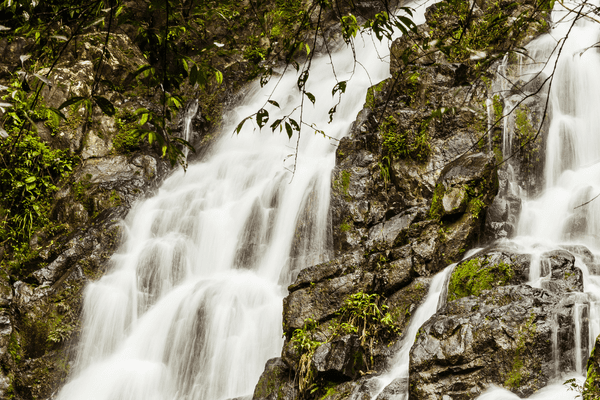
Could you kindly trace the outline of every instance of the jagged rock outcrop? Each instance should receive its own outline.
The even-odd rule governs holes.
[[[573,334],[577,313],[586,312],[588,304],[578,304],[571,298],[562,299],[542,289],[537,289],[526,286],[505,286],[486,291],[477,297],[469,296],[449,303],[423,326],[411,351],[410,380],[411,399],[438,399],[445,395],[451,398],[474,399],[491,383],[503,386],[522,396],[527,396],[544,386],[555,376],[559,362],[561,370],[574,370],[575,364]],[[587,338],[587,329],[580,329],[581,339]],[[581,348],[581,354],[587,354],[587,348]]]
[[[499,182],[496,167],[501,158],[494,135],[487,132],[489,116],[486,104],[492,92],[487,80],[478,77],[491,77],[498,65],[488,60],[482,63],[470,54],[454,53],[451,46],[435,52],[428,45],[434,40],[448,40],[460,25],[453,14],[461,10],[443,10],[444,5],[434,5],[426,13],[428,24],[392,43],[390,62],[392,77],[370,88],[363,108],[346,137],[339,142],[332,180],[331,212],[334,260],[302,270],[284,301],[283,322],[286,339],[282,353],[282,361],[293,376],[312,389],[312,396],[340,399],[374,395],[355,376],[355,367],[363,374],[375,374],[384,370],[391,354],[388,344],[401,338],[410,321],[410,317],[427,293],[430,277],[447,265],[460,260],[466,251],[483,239],[485,228],[487,237],[509,236],[514,230],[521,200],[506,195],[491,208],[499,188],[507,191],[508,179]],[[539,337],[550,338],[556,314],[566,321],[572,317],[573,304],[559,304],[558,297],[548,291],[520,286],[496,287],[499,280],[502,285],[520,285],[528,280],[531,257],[519,254],[512,249],[496,247],[463,262],[478,262],[474,272],[488,271],[491,282],[477,293],[489,300],[479,314],[474,314],[483,298],[466,297],[454,298],[441,310],[440,337],[448,338],[447,351],[460,353],[451,346],[460,344],[452,334],[461,322],[471,332],[490,328],[479,320],[490,314],[500,319],[506,310],[513,312],[508,328],[512,335],[505,340],[507,375],[512,369],[519,327],[540,326]],[[387,307],[394,329],[369,346],[337,333],[350,300],[358,293],[378,298]],[[490,51],[502,54],[515,44],[530,41],[546,22],[537,21],[511,39],[490,45]],[[495,6],[510,14],[535,7],[534,2],[522,2],[515,9],[485,2],[474,4],[473,18],[480,23]],[[440,372],[439,386],[432,382],[437,399],[450,390],[443,374],[458,371],[468,372],[470,367],[457,364]],[[426,370],[436,364],[423,349],[418,367],[423,381],[437,373]],[[576,279],[563,285],[557,274],[548,280],[560,291],[578,289]],[[523,378],[523,394],[538,383],[532,381],[549,379],[548,375]],[[395,382],[383,391],[381,398],[392,397],[406,382]],[[419,342],[428,349],[431,328],[427,323]],[[545,351],[544,365],[553,364],[545,341],[537,351]],[[556,268],[578,274],[561,257]],[[464,359],[465,364],[476,363],[477,351],[473,350]],[[480,348],[492,343],[492,337],[482,332]],[[535,304],[537,313],[534,322],[526,308]],[[337,361],[325,363],[323,355],[332,357]],[[472,345],[473,339],[469,335],[463,345]],[[486,214],[494,224],[485,224]],[[449,362],[438,354],[442,363]]]
[[[564,249],[542,254],[541,263],[546,265],[547,280],[543,289],[533,288],[527,285],[531,256],[516,254],[507,249],[483,251],[456,266],[449,281],[448,302],[422,327],[411,351],[410,372],[410,399],[438,399],[445,395],[451,398],[470,399],[476,398],[490,384],[502,386],[521,396],[528,396],[547,384],[560,371],[576,371],[576,361],[584,362],[589,351],[587,347],[588,329],[586,322],[589,312],[589,300],[582,294],[583,288],[581,272],[574,264],[575,257]],[[580,335],[581,348],[576,348],[574,335]]]

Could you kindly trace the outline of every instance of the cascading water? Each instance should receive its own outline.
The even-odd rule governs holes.
[[[600,201],[591,201],[600,191],[600,138],[597,134],[597,128],[600,124],[600,79],[597,72],[600,68],[600,54],[594,47],[600,35],[600,27],[597,22],[582,17],[573,25],[575,13],[556,3],[552,20],[557,21],[550,34],[541,36],[527,46],[529,54],[536,61],[533,67],[521,70],[521,78],[527,81],[540,71],[539,65],[545,65],[540,72],[545,76],[554,75],[549,96],[549,126],[546,144],[544,179],[545,187],[541,195],[536,198],[524,198],[516,238],[511,241],[519,247],[521,252],[532,254],[530,281],[531,286],[542,287],[549,271],[540,260],[541,253],[566,245],[583,244],[596,254],[600,251]],[[590,349],[600,331],[599,309],[600,289],[600,276],[595,275],[600,271],[592,271],[579,253],[576,257],[576,266],[582,270],[585,294],[571,294],[574,302],[574,371],[560,371],[557,344],[553,343],[555,355],[555,382],[531,396],[530,399],[574,399],[577,393],[568,391],[561,383],[568,378],[575,377],[581,383],[585,373],[586,349]],[[507,400],[520,398],[504,389],[492,388],[478,398],[482,400]],[[567,8],[581,10],[582,3],[568,3]],[[505,123],[505,143],[513,140]],[[567,37],[559,57],[560,39]],[[587,2],[588,7],[597,7],[596,2]],[[557,321],[552,338],[556,342]],[[511,110],[515,105],[508,103],[506,109]],[[589,325],[587,343],[585,329]]]
[[[281,308],[286,289],[301,268],[326,260],[329,256],[328,214],[331,171],[334,165],[335,142],[304,129],[296,150],[296,136],[290,142],[285,134],[255,129],[248,122],[238,136],[225,134],[204,162],[190,165],[187,172],[178,171],[164,183],[156,196],[136,206],[125,221],[126,239],[112,259],[112,272],[88,286],[85,293],[82,335],[71,380],[58,395],[58,399],[125,399],[129,400],[190,399],[215,400],[251,395],[267,359],[277,356],[281,350]],[[314,124],[335,139],[343,136],[362,107],[367,88],[389,76],[389,63],[378,56],[388,54],[388,44],[365,35],[355,41],[355,51],[361,67],[355,64],[351,49],[344,48],[328,56],[313,59],[307,87],[317,98],[317,105],[304,107],[303,120]],[[299,111],[293,109],[302,101],[296,87],[297,74],[289,72],[262,88],[252,84],[245,102],[226,118],[225,132],[233,132],[238,121],[266,106],[271,92],[282,110],[269,109],[273,120],[290,113],[299,120]],[[328,125],[332,89],[336,82],[330,62],[334,63],[338,81],[351,79],[333,122]],[[294,152],[298,154],[295,173],[290,172],[295,162]]]
[[[301,268],[329,258],[328,212],[330,179],[335,143],[305,131],[298,145],[298,161],[294,175],[288,171],[294,164],[295,142],[288,141],[285,135],[251,129],[248,124],[237,137],[225,135],[204,162],[189,166],[187,173],[179,172],[168,179],[155,197],[141,203],[131,212],[125,224],[126,238],[119,253],[112,258],[113,271],[86,289],[82,338],[72,378],[59,394],[58,399],[227,399],[251,394],[267,359],[278,355],[281,349],[281,303],[287,287]],[[596,73],[600,68],[600,54],[594,49],[580,53],[600,37],[596,23],[580,20],[570,34],[559,61],[551,93],[551,119],[546,158],[546,191],[537,199],[525,200],[515,243],[533,257],[531,284],[541,287],[545,272],[538,255],[568,241],[584,243],[594,251],[600,251],[600,199],[581,208],[573,208],[600,193],[600,136],[595,135],[594,127],[600,126],[600,79]],[[304,119],[323,129],[333,138],[343,137],[361,107],[367,87],[387,77],[389,67],[377,57],[387,53],[387,45],[368,38],[356,42],[357,57],[371,76],[354,67],[351,51],[343,49],[332,55],[339,81],[353,76],[333,123],[328,125],[329,94],[335,83],[328,57],[314,59],[311,71],[307,89],[317,96],[317,106],[304,109]],[[276,87],[275,79],[266,88],[251,87],[245,103],[228,116],[224,132],[233,131],[237,121],[264,106],[271,91],[283,110],[269,109],[273,119],[291,112],[300,103],[295,74],[286,72]],[[395,378],[406,378],[409,351],[419,326],[435,312],[450,267],[433,279],[429,295],[416,312],[396,358],[396,367],[380,379],[380,389]],[[600,333],[600,281],[579,258],[576,265],[583,270],[585,288],[589,301],[589,342]],[[547,68],[554,66],[552,51],[558,37],[565,37],[569,20],[529,45],[529,52],[538,60],[550,59]],[[561,385],[551,385],[530,398],[558,399],[573,398]],[[493,389],[479,398],[489,400],[519,398],[503,389]],[[513,141],[505,124],[505,152]],[[417,9],[416,22],[423,23],[424,6]],[[565,12],[557,5],[555,20]],[[575,306],[581,316],[584,304]],[[581,331],[582,316],[577,322]]]
[[[547,187],[539,197],[530,199],[524,196],[527,188],[520,188],[515,180],[512,166],[507,164],[508,188],[510,195],[522,198],[523,208],[519,221],[517,236],[510,245],[531,256],[529,285],[542,287],[550,271],[541,258],[542,253],[569,244],[584,244],[595,253],[600,252],[600,198],[582,207],[576,207],[594,198],[600,191],[600,137],[595,132],[600,123],[600,79],[597,73],[600,68],[600,53],[594,48],[600,36],[600,27],[597,22],[581,19],[573,27],[565,44],[555,72],[552,89],[549,94],[551,107],[544,180]],[[599,271],[590,271],[580,255],[576,255],[576,264],[583,272],[585,294],[571,294],[573,304],[573,369],[565,372],[560,370],[561,361],[557,345],[559,325],[555,320],[552,334],[553,344],[555,381],[530,397],[530,399],[558,400],[573,399],[577,395],[561,383],[572,376],[582,383],[587,354],[600,330],[600,276],[595,276]],[[391,365],[390,371],[376,379],[379,390],[372,396],[373,400],[383,391],[382,398],[407,399],[409,353],[418,328],[435,313],[443,283],[453,267],[449,266],[433,279],[428,296],[418,309]],[[546,65],[542,73],[549,76],[557,58],[557,39],[566,36],[574,16],[564,18],[569,12],[557,4],[552,18],[558,22],[550,34],[540,37],[528,46],[529,53],[535,61],[532,68],[525,66],[526,58],[519,57],[517,70],[513,75],[526,81],[540,72],[539,65]],[[480,396],[478,400],[513,400],[521,397],[501,388],[493,387]],[[503,154],[509,155],[516,139],[512,134],[509,118],[504,118]],[[496,83],[501,93],[510,93],[512,83],[503,79]],[[517,100],[505,98],[505,110],[513,110],[517,105]],[[394,380],[399,381],[400,389],[391,384],[392,391],[386,394],[383,388]],[[487,102],[488,114],[488,126],[492,125],[492,100]],[[582,4],[572,4],[574,9]],[[506,70],[501,76],[507,76]]]

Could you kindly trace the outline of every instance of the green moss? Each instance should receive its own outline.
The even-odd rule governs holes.
[[[137,116],[127,110],[118,112],[115,118],[115,124],[118,130],[112,141],[114,151],[118,154],[129,154],[140,149],[140,144],[142,143],[142,139],[136,129],[138,127],[137,120]]]
[[[11,334],[8,346],[8,352],[10,355],[13,362],[17,364],[21,361],[22,355],[22,350],[17,338],[17,334],[13,331]]]
[[[348,193],[350,182],[351,173],[349,171],[345,170],[343,170],[341,174],[341,179],[342,187],[344,194],[348,195]]]
[[[533,340],[538,326],[534,323],[536,316],[532,310],[529,320],[519,329],[519,335],[517,339],[517,343],[511,368],[504,382],[504,386],[509,389],[515,389],[520,387],[522,382],[523,377],[528,375],[530,373],[524,367],[524,353],[527,342]]]
[[[494,122],[497,123],[503,118],[504,107],[499,95],[497,95],[497,94],[493,96],[492,101],[492,105],[494,113]]]
[[[367,90],[367,92],[365,102],[365,107],[372,109],[376,108],[376,93],[377,93],[381,92],[386,82],[387,81],[383,81],[371,87]]]
[[[85,201],[86,195],[91,187],[91,182],[92,174],[87,174],[79,181],[73,183],[73,195],[76,200],[81,202]]]
[[[442,200],[445,193],[445,189],[444,185],[440,183],[436,185],[430,209],[428,213],[430,219],[440,219],[443,215],[443,205]]]
[[[121,204],[121,199],[120,197],[114,189],[113,189],[110,194],[109,201],[113,207],[120,206]]]
[[[515,118],[516,136],[519,140],[520,146],[523,147],[532,142],[535,136],[536,132],[528,116],[530,112],[529,108],[524,105],[520,105],[515,112]]]
[[[523,363],[520,357],[518,355],[514,360],[511,371],[508,376],[504,383],[504,386],[510,389],[514,389],[520,387],[521,383],[522,375]]]
[[[457,265],[454,270],[450,279],[448,290],[448,301],[452,301],[467,296],[477,296],[484,290],[488,290],[496,286],[503,286],[507,284],[514,275],[514,272],[510,265],[502,262],[495,264],[489,264],[487,260],[476,258]]]
[[[340,231],[343,232],[347,232],[351,230],[352,226],[352,224],[347,222],[347,220],[345,220],[340,226]]]
[[[430,140],[428,131],[429,123],[425,121],[422,122],[417,133],[399,130],[399,125],[396,119],[390,115],[381,123],[379,129],[383,139],[383,145],[391,155],[400,158],[408,158],[419,162],[423,162],[427,160],[431,152]]]

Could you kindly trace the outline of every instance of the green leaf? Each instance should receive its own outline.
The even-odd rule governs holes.
[[[93,97],[96,103],[105,114],[109,116],[114,116],[116,111],[113,104],[107,99],[101,96],[95,96]]]
[[[217,82],[219,85],[222,84],[223,80],[223,75],[221,71],[217,70],[216,69],[215,74]]]
[[[293,135],[293,131],[291,126],[290,123],[286,122],[285,125],[286,130],[288,137],[289,138],[291,139]]]
[[[332,96],[334,96],[338,91],[341,94],[345,93],[345,92],[347,85],[347,81],[341,81],[337,83],[332,90]]]
[[[24,182],[27,183],[31,183],[35,181],[36,179],[36,177],[34,176],[30,176],[26,178]]]
[[[150,65],[144,65],[140,67],[139,67],[133,75],[132,78],[134,78],[138,76],[140,74],[152,68],[152,66]]]
[[[263,108],[262,108],[257,112],[256,116],[256,120],[259,127],[260,128],[262,128],[268,122],[269,116],[268,112]]]
[[[296,120],[291,118],[289,120],[294,129],[295,130],[299,132],[300,132],[300,127]]]
[[[278,119],[270,126],[273,132],[278,127],[279,127],[281,132],[281,127],[280,125],[282,121],[282,119]]]
[[[138,108],[134,113],[134,115],[139,115],[145,113],[149,113],[149,110],[147,108],[141,107],[142,108]]]
[[[196,149],[187,141],[181,138],[177,137],[173,137],[172,140],[174,142],[179,143],[186,147],[194,153],[196,152]]]
[[[199,77],[199,71],[197,66],[195,65],[193,65],[190,72],[189,79],[191,85],[196,85],[194,84],[198,83]]]
[[[268,100],[268,104],[269,103],[273,105],[278,108],[280,108],[280,105],[278,104],[279,103],[273,100]]]
[[[49,106],[48,111],[54,114],[59,118],[65,120],[66,120],[66,118],[64,114],[59,110],[55,108]]]
[[[335,114],[337,108],[337,104],[336,106],[332,107],[329,111],[328,113],[330,118],[329,119],[329,123],[331,123],[333,119],[333,115]]]
[[[67,100],[60,105],[58,109],[60,110],[64,108],[80,102],[86,99],[83,97],[79,97],[75,96],[77,97],[73,97]]]
[[[302,91],[304,87],[309,76],[309,74],[308,70],[304,70],[301,74],[297,81],[297,85],[300,91],[301,90]]]
[[[149,114],[148,113],[145,113],[141,114],[141,117],[138,122],[139,125],[142,126],[147,122],[149,118]]]
[[[315,104],[315,100],[316,100],[314,95],[313,94],[309,92],[305,92],[305,94],[309,99],[312,103],[313,104]]]
[[[246,117],[238,124],[234,131],[237,133],[235,134],[239,134],[244,124],[247,120],[251,118],[252,117]]]

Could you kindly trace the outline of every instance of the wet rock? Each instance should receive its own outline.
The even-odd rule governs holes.
[[[11,304],[13,297],[13,291],[9,281],[2,276],[0,276],[0,308],[7,307]]]
[[[0,359],[3,359],[7,355],[8,347],[10,340],[10,336],[13,331],[12,323],[8,311],[4,309],[0,309]]]
[[[361,371],[366,373],[366,362],[364,352],[360,342],[360,338],[356,335],[347,335],[322,345],[317,348],[312,358],[312,363],[319,375],[324,379],[331,381],[342,381],[355,379],[359,376]]]
[[[454,187],[445,192],[442,199],[442,207],[444,215],[448,215],[459,214],[463,213],[466,209],[468,200],[468,196],[466,192],[463,188],[458,188]]]
[[[359,252],[352,252],[354,253],[349,253],[327,262],[315,265],[301,270],[293,284],[288,287],[288,291],[293,291],[321,281],[325,279],[347,274],[355,269],[362,261],[363,255]]]
[[[375,290],[385,294],[392,293],[405,286],[411,282],[416,275],[413,267],[412,248],[409,244],[400,249],[404,256],[388,263],[381,264],[375,274]]]
[[[292,400],[297,399],[299,394],[297,388],[294,383],[294,377],[293,373],[281,358],[274,358],[267,361],[265,368],[255,388],[252,400]]]
[[[566,244],[560,246],[574,255],[580,257],[582,262],[588,267],[590,273],[596,275],[600,275],[600,266],[596,260],[596,256],[584,245]]]
[[[542,281],[542,287],[554,293],[559,294],[570,292],[583,292],[583,272],[577,267],[575,267],[575,257],[569,252],[565,250],[555,250],[541,254],[542,275],[549,275],[549,279]]]
[[[369,376],[365,376],[354,381],[345,382],[330,388],[321,399],[324,400],[370,400],[374,395],[378,388],[376,383]]]
[[[371,248],[376,245],[382,243],[390,247],[395,243],[401,233],[407,230],[411,223],[415,220],[418,210],[414,208],[412,208],[387,220],[372,227],[369,231],[366,243],[367,248]]]
[[[520,79],[515,82],[514,83],[511,89],[511,94],[517,94],[530,95],[542,93],[543,87],[547,82],[548,78],[546,74],[542,72],[536,74],[532,77],[527,79]]]
[[[361,270],[342,276],[322,281],[308,287],[297,290],[291,293],[284,299],[283,310],[283,321],[286,331],[291,332],[302,327],[306,318],[312,318],[318,321],[322,321],[334,315],[340,308],[347,297],[357,292],[364,291],[372,284],[373,278],[373,274],[369,272],[362,272]]]
[[[528,396],[547,384],[555,375],[558,360],[565,360],[565,370],[574,370],[575,351],[573,337],[576,331],[576,321],[589,306],[574,299],[567,302],[544,290],[523,285],[498,287],[483,291],[478,297],[470,296],[448,303],[424,324],[411,351],[410,366],[410,398],[419,399],[441,398],[446,395],[452,398],[474,399],[490,384],[502,386],[521,396]],[[587,335],[587,330],[579,329],[581,336]]]
[[[393,400],[397,399],[401,396],[404,396],[407,391],[409,382],[408,377],[404,377],[402,378],[397,378],[393,380],[390,384],[386,386],[382,392],[377,396],[376,400]]]

